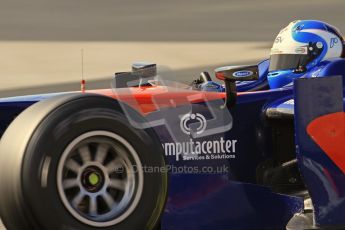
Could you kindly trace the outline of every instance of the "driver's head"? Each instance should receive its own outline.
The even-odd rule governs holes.
[[[344,40],[340,34],[339,30],[335,27],[324,22],[313,20],[300,20],[292,22],[286,27],[280,31],[274,42],[270,55],[270,64],[269,68],[268,81],[271,88],[277,88],[282,87],[292,82],[296,78],[303,76],[306,72],[323,61],[331,58],[342,57]]]

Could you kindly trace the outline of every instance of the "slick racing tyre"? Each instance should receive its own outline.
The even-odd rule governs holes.
[[[0,214],[4,223],[8,230],[40,230],[89,229],[105,230],[116,229],[121,230],[152,229],[156,228],[165,204],[167,189],[167,171],[144,173],[144,167],[150,167],[161,168],[166,166],[162,147],[156,135],[152,129],[142,129],[134,128],[122,111],[124,107],[115,100],[110,98],[91,94],[67,94],[39,102],[28,108],[17,117],[8,128],[2,138],[0,144]],[[138,119],[143,119],[139,114],[127,107]]]

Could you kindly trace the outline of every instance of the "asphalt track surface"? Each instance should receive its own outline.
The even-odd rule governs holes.
[[[30,1],[20,0],[1,0],[0,17],[0,40],[35,41],[179,41],[183,42],[188,41],[272,41],[272,36],[278,32],[280,28],[292,20],[301,19],[319,19],[328,21],[345,31],[344,16],[344,0],[338,0],[233,0],[147,0],[143,1],[137,0],[104,0],[100,1],[88,0],[62,0],[56,1],[48,0],[34,0]]]
[[[268,56],[269,48],[275,36],[283,26],[295,19],[315,19],[324,20],[336,26],[345,33],[344,12],[345,0],[217,0],[212,1],[206,0],[104,0],[100,1],[88,0],[34,0],[30,1],[20,0],[1,0],[0,19],[0,97],[29,94],[61,91],[78,90],[80,74],[80,49],[85,49],[85,75],[88,80],[87,88],[105,88],[109,87],[113,72],[129,67],[131,60],[152,60],[164,65],[171,66],[174,70],[173,79],[187,83],[197,76],[200,71],[213,69],[221,65],[253,63]]]

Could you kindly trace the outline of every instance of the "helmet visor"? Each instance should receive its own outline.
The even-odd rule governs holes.
[[[302,65],[307,65],[310,60],[310,59],[309,55],[305,54],[275,54],[270,56],[270,62],[269,71],[283,70],[288,69],[295,69]]]

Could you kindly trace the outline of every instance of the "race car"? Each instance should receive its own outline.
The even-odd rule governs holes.
[[[165,78],[157,69],[155,63],[134,63],[131,72],[116,72],[111,89],[49,94],[17,97],[0,99],[0,212],[1,218],[8,230],[37,229],[59,230],[64,229],[102,229],[106,230],[177,229],[344,229],[345,225],[345,150],[344,78],[345,74],[344,41],[335,27],[320,21],[293,21],[279,33],[272,48],[270,59],[262,61],[257,65],[220,67],[215,70],[215,75],[223,84],[213,81],[209,74],[204,72],[189,86]]]

